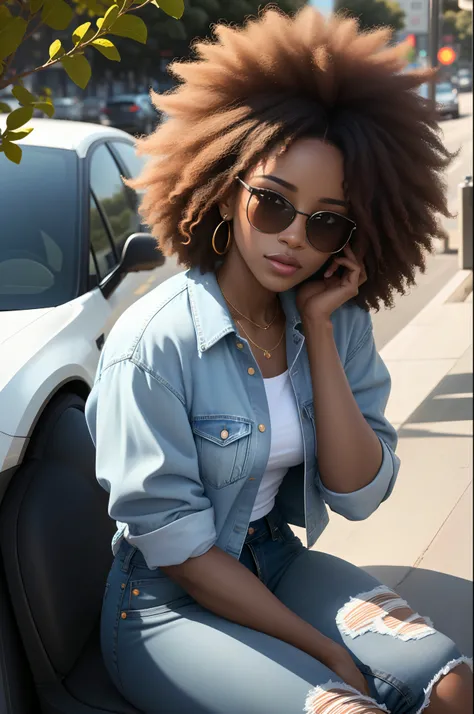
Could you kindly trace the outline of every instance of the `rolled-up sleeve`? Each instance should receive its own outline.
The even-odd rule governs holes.
[[[195,443],[183,399],[168,383],[127,358],[106,368],[94,386],[86,405],[86,418],[96,449],[96,469],[98,481],[109,494],[109,515],[115,520],[126,525],[124,535],[128,541],[142,552],[149,568],[179,564],[191,557],[196,557],[208,551],[216,541],[214,510],[204,491],[200,478]]]
[[[345,362],[345,372],[355,398],[361,412],[380,440],[382,447],[382,461],[379,471],[371,482],[359,490],[348,493],[338,493],[326,489],[318,475],[318,486],[323,498],[331,510],[351,520],[363,520],[369,517],[392,492],[399,471],[400,461],[395,453],[398,439],[396,431],[384,416],[391,388],[391,381],[389,373],[382,359],[376,349],[370,315],[364,313],[359,315],[362,335]]]

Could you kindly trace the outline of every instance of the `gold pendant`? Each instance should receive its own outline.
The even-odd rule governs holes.
[[[266,359],[270,359],[271,357],[271,353],[267,351],[264,351],[264,356]]]

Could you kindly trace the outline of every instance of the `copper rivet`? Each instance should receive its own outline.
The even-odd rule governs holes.
[[[247,368],[249,369],[247,370],[249,375],[252,376],[255,374],[255,369],[253,367],[249,367],[251,368]]]
[[[263,433],[264,431],[265,433],[266,429],[265,425],[261,424],[258,427],[259,431]]]
[[[121,589],[124,590],[126,586],[125,583],[122,583],[121,585]]]
[[[138,596],[140,593],[141,592],[137,589],[133,589],[132,592],[132,593],[134,596]]]
[[[121,619],[125,619],[127,618],[127,614],[126,612],[122,612],[121,615]]]
[[[248,530],[248,535],[253,535],[255,533],[255,529],[253,527],[249,527]]]
[[[221,438],[221,439],[226,440],[229,436],[229,432],[225,429],[223,429],[220,434]]]
[[[239,350],[243,349],[244,345],[242,344],[244,343],[238,342],[237,341],[236,346]]]

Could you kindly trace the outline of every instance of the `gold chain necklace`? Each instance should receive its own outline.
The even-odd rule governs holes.
[[[285,324],[281,335],[276,345],[269,349],[264,348],[257,344],[249,335],[241,323],[238,319],[236,322],[240,325],[239,326],[247,337],[251,344],[263,352],[265,358],[269,360],[272,356],[272,353],[279,347],[282,341],[286,331],[286,326]]]
[[[223,296],[226,301],[231,308],[239,315],[253,325],[258,328],[265,331],[269,329],[274,323],[277,318],[278,314],[278,304],[277,302],[275,314],[271,321],[265,326],[260,325],[252,320],[241,312],[238,308],[231,303],[224,293],[221,286],[219,285]]]

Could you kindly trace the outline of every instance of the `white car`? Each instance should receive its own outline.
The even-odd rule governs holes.
[[[135,176],[144,162],[136,156],[132,137],[121,131],[92,124],[40,119],[29,123],[35,129],[22,143],[23,157],[19,167],[0,156],[0,500],[15,469],[28,458],[28,446],[42,426],[43,415],[52,402],[68,397],[83,402],[93,382],[102,346],[113,324],[129,305],[178,269],[172,260],[163,268],[164,258],[140,222],[137,210],[138,196],[123,184],[121,176]]]
[[[84,405],[94,380],[101,349],[113,324],[129,305],[179,269],[175,260],[165,260],[137,214],[139,196],[124,184],[121,176],[132,177],[142,168],[142,160],[136,156],[132,137],[119,130],[86,123],[41,119],[31,121],[34,131],[22,142],[23,156],[19,166],[0,156],[0,712],[14,714],[42,711],[46,714],[129,714],[134,711],[111,684],[101,658],[98,631],[101,601],[112,556],[109,542],[115,527],[107,512],[107,496],[95,479],[95,453],[84,418]],[[84,573],[78,580],[78,568]]]

